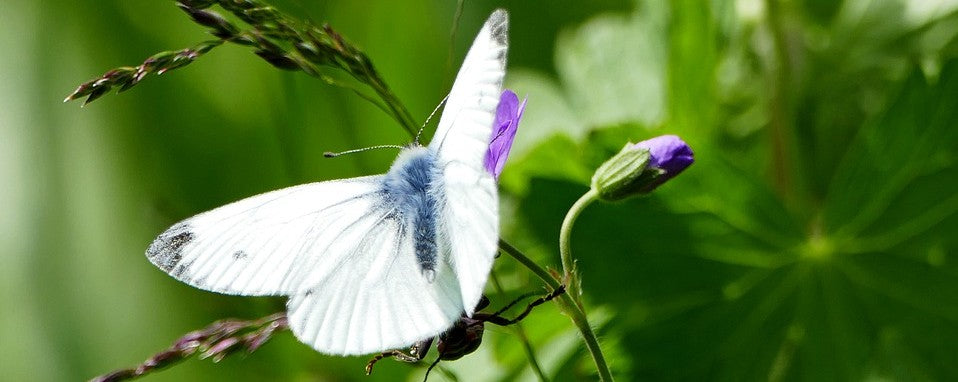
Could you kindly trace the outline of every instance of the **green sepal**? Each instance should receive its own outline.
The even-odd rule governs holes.
[[[624,199],[630,196],[642,193],[642,189],[646,186],[660,174],[661,170],[651,171],[646,171],[650,158],[649,150],[633,148],[631,144],[627,144],[621,151],[601,165],[595,172],[592,178],[592,187],[597,193],[600,199],[607,201],[615,201]]]

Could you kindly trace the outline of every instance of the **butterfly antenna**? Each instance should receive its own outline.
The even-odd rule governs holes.
[[[349,150],[341,152],[324,152],[323,157],[330,158],[337,157],[341,155],[351,154],[361,152],[377,149],[391,148],[400,149],[404,149],[404,146],[396,145],[378,145],[364,148]]]
[[[415,137],[414,142],[418,144],[420,140],[421,135],[424,129],[429,123],[432,118],[437,112],[445,103],[449,99],[447,94],[438,105],[434,109],[427,118],[426,120],[417,133]]]
[[[424,378],[423,382],[425,382],[428,380],[428,376],[432,369],[440,362],[441,358],[440,357],[436,357],[438,358],[429,366],[425,375]]]

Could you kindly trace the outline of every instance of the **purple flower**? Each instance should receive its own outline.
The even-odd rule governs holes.
[[[517,95],[510,90],[507,89],[502,92],[496,113],[495,120],[493,126],[494,130],[490,140],[489,147],[486,153],[484,164],[486,169],[497,181],[509,154],[517,129],[520,120],[526,104],[527,98],[520,105]]]
[[[634,149],[644,149],[649,151],[650,157],[647,165],[647,169],[657,169],[663,171],[645,188],[646,192],[650,191],[682,172],[694,162],[694,155],[690,147],[682,140],[678,136],[672,135],[664,135],[636,143],[630,147]]]
[[[689,146],[677,136],[667,135],[650,139],[634,144],[629,143],[617,154],[601,165],[596,171],[592,179],[592,187],[601,199],[608,201],[621,200],[632,196],[646,194],[683,171],[694,162],[693,152]]]

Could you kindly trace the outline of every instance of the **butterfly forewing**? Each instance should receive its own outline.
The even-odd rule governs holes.
[[[246,295],[289,295],[310,289],[307,278],[314,283],[351,255],[348,251],[337,250],[363,233],[361,218],[370,211],[380,208],[381,175],[301,185],[253,196],[192,217],[176,224],[156,238],[147,251],[147,256],[154,264],[181,281],[200,288],[222,293]]]
[[[470,315],[480,298],[491,267],[498,240],[498,200],[495,180],[484,168],[484,158],[490,141],[496,108],[498,104],[505,72],[508,32],[508,19],[505,10],[497,10],[489,18],[479,33],[467,55],[454,83],[434,137],[428,148],[435,151],[442,170],[447,199],[442,216],[446,252],[459,281],[464,310]]]

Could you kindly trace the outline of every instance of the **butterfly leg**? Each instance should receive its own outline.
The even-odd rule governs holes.
[[[398,361],[410,363],[417,363],[423,359],[431,346],[434,338],[430,338],[413,344],[409,349],[408,354],[400,350],[392,350],[380,353],[372,358],[367,364],[365,368],[366,375],[370,375],[373,367],[376,362],[388,357],[392,357]]]
[[[509,304],[504,308],[499,311],[492,314],[475,314],[474,318],[487,322],[502,326],[506,326],[511,325],[525,318],[535,307],[551,300],[559,296],[565,292],[565,286],[561,284],[558,288],[546,295],[539,298],[528,304],[525,310],[513,319],[508,319],[499,315],[503,312],[527,296],[523,296]]]
[[[431,364],[430,365],[427,370],[424,377],[423,382],[427,382],[429,374],[434,367],[439,363],[442,358],[443,357],[437,357],[437,359]]]

